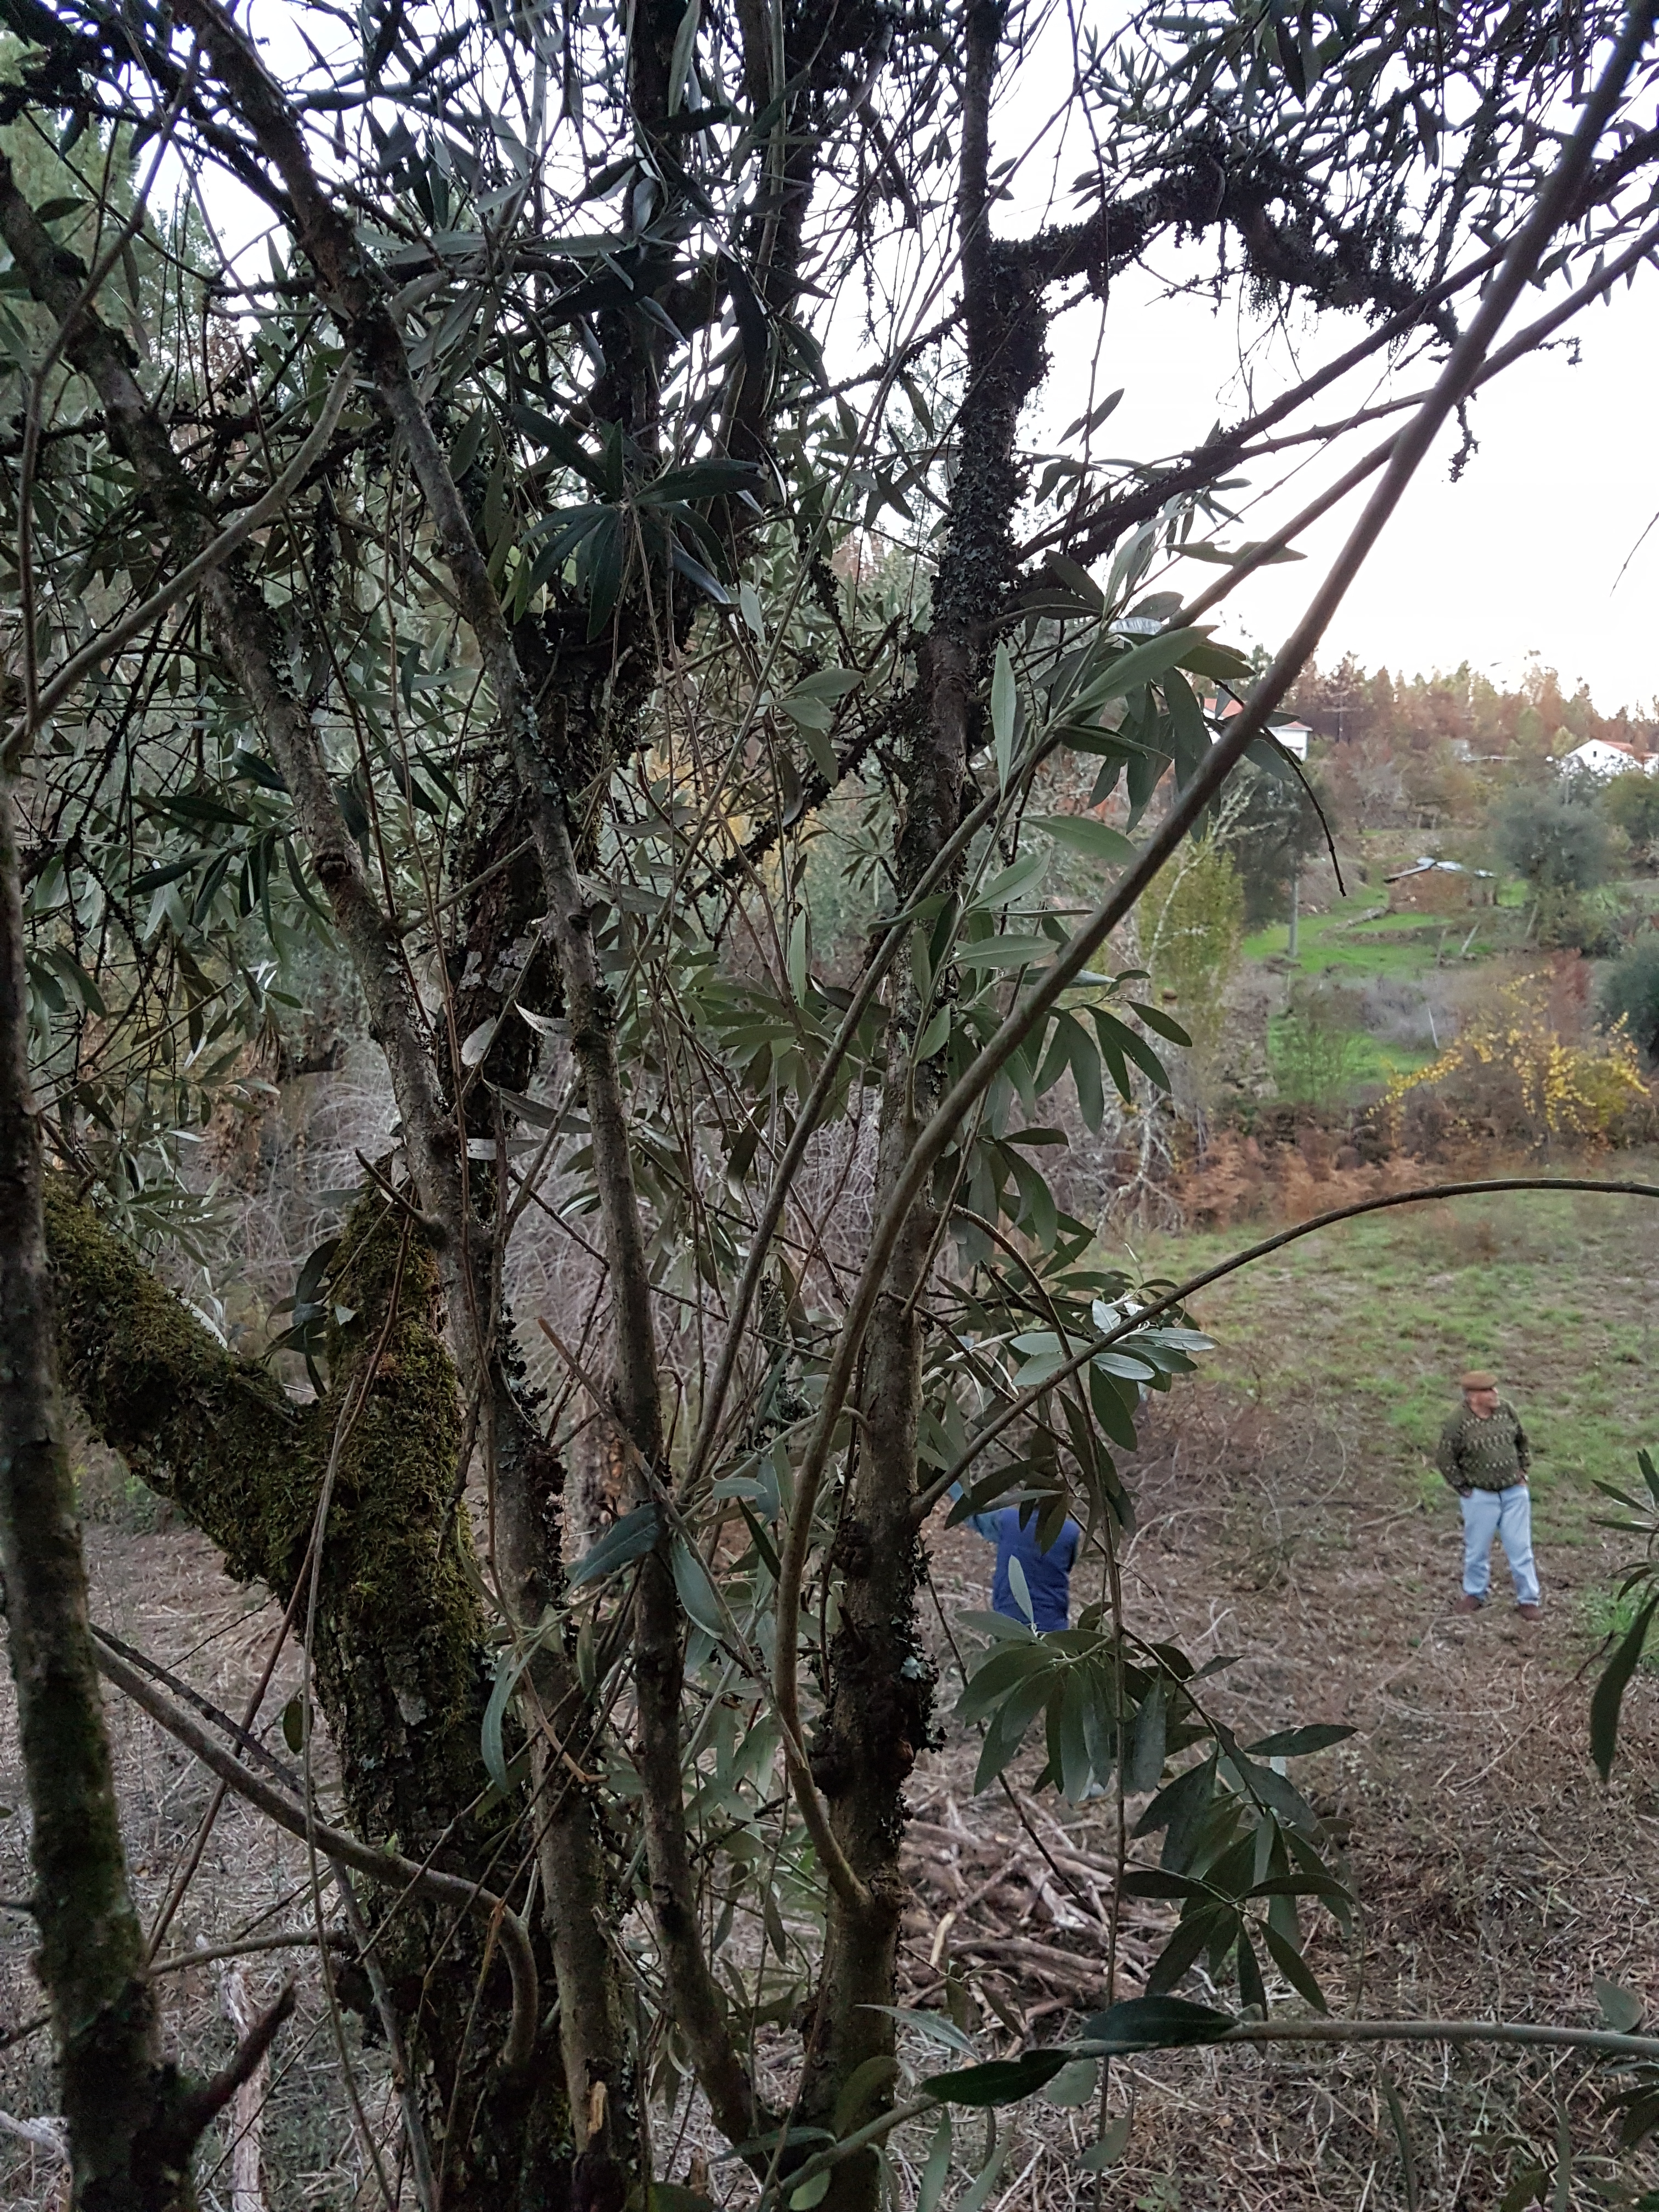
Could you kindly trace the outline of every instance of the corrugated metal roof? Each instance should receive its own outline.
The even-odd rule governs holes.
[[[1424,856],[1411,866],[1386,877],[1384,882],[1391,884],[1430,872],[1438,871],[1460,873],[1480,878],[1492,879],[1492,872],[1468,868],[1460,863]]]

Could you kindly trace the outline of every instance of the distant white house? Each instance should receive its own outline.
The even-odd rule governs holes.
[[[1309,726],[1298,720],[1288,720],[1272,725],[1267,733],[1296,759],[1305,762],[1312,731]],[[1243,710],[1242,702],[1231,700],[1222,711],[1221,719],[1224,723]],[[1214,714],[1214,700],[1206,700],[1206,712]]]
[[[1642,758],[1632,746],[1622,741],[1590,738],[1571,750],[1557,763],[1563,775],[1585,775],[1604,780],[1638,768],[1651,775],[1659,765],[1659,754]]]

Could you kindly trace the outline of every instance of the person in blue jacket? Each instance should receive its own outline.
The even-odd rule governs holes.
[[[1036,1627],[1040,1631],[1063,1631],[1069,1627],[1069,1581],[1081,1541],[1082,1529],[1069,1516],[1048,1550],[1040,1548],[1037,1538],[1040,1509],[1029,1507],[1023,1522],[1018,1504],[967,1516],[969,1526],[998,1547],[991,1603],[997,1613],[1023,1623],[1026,1617],[1013,1591],[1009,1571],[1011,1560],[1018,1560],[1024,1574]]]

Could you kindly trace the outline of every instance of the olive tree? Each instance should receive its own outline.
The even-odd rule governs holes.
[[[1599,794],[1601,807],[1607,820],[1627,837],[1638,865],[1650,865],[1659,847],[1659,779],[1638,768],[1610,778]]]
[[[1137,1406],[1202,1352],[1179,1305],[1098,1266],[1032,1152],[1047,1096],[1068,1084],[1086,1120],[1185,1036],[1112,956],[1113,935],[1244,759],[1272,757],[1269,722],[1436,434],[1480,388],[1652,257],[1655,136],[1641,103],[1655,10],[1200,6],[1105,30],[983,0],[899,12],[858,0],[270,10],[3,0],[20,46],[0,111],[77,180],[44,202],[15,156],[0,159],[11,805],[7,1158],[21,1283],[52,1262],[56,1376],[35,1289],[8,1297],[7,1442],[57,1435],[54,1391],[283,1607],[342,1769],[331,1823],[240,1735],[224,1738],[87,1627],[58,1451],[55,1563],[25,1544],[46,1490],[0,1492],[19,1699],[30,1698],[29,1607],[66,1656],[74,1746],[26,1725],[43,1937],[84,2203],[187,2203],[189,2141],[223,2087],[190,2091],[157,2158],[158,2071],[100,1745],[91,1662],[270,1817],[320,1841],[398,2051],[411,2183],[426,2206],[617,2208],[653,2187],[651,2111],[693,2087],[769,2204],[873,2206],[888,2130],[925,2110],[1024,2094],[1068,2053],[902,2085],[895,2017],[908,1782],[939,1729],[919,1604],[933,1512],[954,1488],[1087,1524],[1103,1592],[1066,1634],[1000,1633],[969,1681],[989,1784],[1042,1723],[1045,1784],[1068,1796],[1149,1790],[1163,1863],[1122,1877],[1182,1903],[1148,1993],[1109,2012],[1083,2055],[1252,2030],[1167,1994],[1200,1957],[1265,2011],[1264,1961],[1311,2003],[1296,1899],[1346,1903],[1284,1760],[1331,1739],[1317,1724],[1240,1745],[1182,1651],[1138,1634],[1115,1574]],[[157,1240],[202,1234],[169,1133],[205,1119],[248,1073],[319,945],[349,968],[397,1115],[264,1358],[233,1354],[162,1284]],[[1319,366],[1171,457],[1102,459],[1103,395],[1050,453],[1024,442],[1054,355],[1156,248],[1188,240],[1218,249],[1255,314],[1314,313],[1341,335]],[[1203,619],[1327,507],[1376,479],[1343,557],[1261,678]],[[854,974],[831,981],[811,945],[805,865],[830,801],[855,816],[868,933]],[[1023,226],[1008,87],[1035,58],[1064,85],[1047,141],[1083,167],[1063,214]],[[580,1241],[592,1310],[532,1344],[512,1285],[528,1217]],[[116,1932],[86,1973],[57,1944],[88,1897],[50,1863],[53,1797],[103,1806],[82,1868]],[[564,1529],[565,1437],[586,1403],[623,1486],[615,1522],[578,1551]],[[1238,481],[1306,447],[1331,457],[1318,497],[1265,540],[1236,538]],[[1382,360],[1423,362],[1424,390],[1322,421],[1315,403]],[[783,2095],[756,2070],[757,2028],[789,2020],[802,2040]],[[1056,851],[1091,872],[1083,921],[1044,895]],[[225,209],[254,206],[264,258],[228,250]],[[1187,555],[1211,560],[1206,589],[1153,590]]]
[[[1584,896],[1605,882],[1610,862],[1609,825],[1591,796],[1570,786],[1537,790],[1517,787],[1504,796],[1492,810],[1491,828],[1498,858],[1525,881],[1534,899],[1533,923],[1541,945],[1569,945],[1588,941]]]

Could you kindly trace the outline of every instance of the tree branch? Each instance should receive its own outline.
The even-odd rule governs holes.
[[[121,1455],[135,1474],[179,1505],[225,1553],[228,1571],[240,1579],[270,1578],[264,1487],[270,1469],[308,1449],[305,1421],[267,1371],[225,1351],[145,1267],[133,1251],[56,1179],[46,1193],[46,1216],[64,1376],[94,1431]]]
[[[1437,311],[1498,266],[1507,249],[1498,246],[1480,255],[1458,271],[1411,298],[1329,363],[1258,412],[1211,438],[1132,492],[1109,495],[1086,514],[1075,515],[1035,535],[1021,550],[1025,559],[1053,548],[1085,564],[1111,546],[1124,532],[1156,516],[1169,500],[1201,489],[1252,458],[1255,441],[1372,356],[1434,319]],[[1565,221],[1570,224],[1604,202],[1631,176],[1659,157],[1659,130],[1639,133],[1617,156],[1591,170]],[[1115,210],[1104,210],[1091,223],[1064,235],[1076,240],[1103,225],[1109,236]]]
[[[315,426],[292,459],[265,492],[154,593],[76,653],[42,687],[29,720],[13,745],[29,742],[58,705],[89,674],[203,582],[214,569],[223,565],[255,532],[279,515],[325,453],[351,391],[356,372],[349,366],[337,377]]]
[[[234,565],[215,568],[203,581],[203,604],[216,647],[246,696],[267,748],[286,782],[317,874],[365,994],[372,1030],[386,1055],[410,1156],[427,1206],[453,1237],[459,1235],[453,1204],[440,1212],[433,1194],[455,1183],[456,1149],[431,1070],[427,1028],[413,990],[398,933],[372,895],[356,844],[348,832],[310,716],[281,678],[270,611]],[[185,564],[210,549],[219,534],[217,520],[182,467],[167,431],[136,380],[127,345],[79,297],[73,259],[62,252],[17,187],[10,162],[0,155],[0,230],[34,297],[65,321],[64,355],[100,392],[112,441],[132,467],[141,493]]]
[[[919,882],[913,900],[887,923],[884,933],[868,957],[775,1171],[761,1214],[751,1235],[743,1274],[731,1299],[720,1355],[706,1391],[699,1425],[678,1489],[688,1495],[705,1469],[714,1446],[744,1340],[747,1319],[769,1258],[770,1246],[800,1165],[836,1087],[837,1076],[880,983],[910,940],[911,909],[930,896],[1005,803],[1006,794],[994,791],[964,816]],[[1051,738],[1031,746],[1010,773],[1009,792],[1022,791],[1035,771],[1059,745]]]
[[[1226,599],[1243,579],[1264,565],[1387,461],[1397,443],[1397,433],[1365,453],[1297,515],[1257,544],[1212,584],[1171,618],[1170,627],[1188,627]],[[1527,327],[1491,356],[1470,386],[1473,394],[1515,362],[1537,349],[1583,307],[1606,295],[1620,278],[1629,274],[1659,246],[1659,225],[1643,232],[1623,255],[1595,272],[1557,307]],[[1431,394],[1417,394],[1399,403],[1401,407],[1421,405]]]
[[[191,2147],[254,2073],[270,2048],[279,2030],[294,2012],[297,1992],[296,1981],[291,1975],[283,1984],[276,1998],[256,2018],[229,2060],[212,2078],[187,2094],[179,2106],[175,2124],[177,2138],[184,2147]]]
[[[820,1409],[798,1477],[784,1560],[790,1573],[800,1573],[834,1435],[888,1268],[916,1199],[974,1105],[1007,1060],[1057,1006],[1206,808],[1300,672],[1443,422],[1468,389],[1498,331],[1572,205],[1600,136],[1647,40],[1659,0],[1636,0],[1617,46],[1534,208],[1424,409],[1397,440],[1382,482],[1304,617],[1136,862],[946,1093],[912,1149],[904,1170],[872,1229],[866,1267],[847,1311],[823,1390]],[[794,1703],[795,1635],[785,1633],[784,1584],[780,1582],[777,1672],[787,1692],[779,1698],[787,1715]]]
[[[287,1791],[252,1771],[191,1716],[180,1709],[138,1669],[102,1644],[95,1649],[95,1664],[103,1674],[234,1790],[285,1831],[376,1881],[487,1917],[492,1932],[499,1933],[510,1971],[514,1994],[512,2024],[500,2058],[504,2072],[515,2075],[528,2066],[535,2047],[538,2026],[538,1984],[534,1954],[523,1923],[505,1900],[482,1885],[363,1843],[348,1832],[320,1821]]]
[[[294,1793],[303,1790],[301,1779],[252,1734],[178,1675],[141,1650],[124,1642],[100,1624],[94,1623],[90,1630],[94,1640],[126,1663],[139,1669],[219,1729],[244,1756],[264,1767],[274,1780]]]
[[[143,2203],[145,2142],[155,2119],[162,2081],[155,2010],[143,1973],[143,1937],[129,1887],[108,1738],[94,1669],[79,1523],[61,1423],[43,1211],[43,1161],[29,1066],[28,988],[16,847],[14,786],[0,779],[0,1573],[28,1806],[40,1977],[51,2007],[77,2200]]]
[[[532,804],[531,824],[548,898],[548,929],[562,980],[572,1054],[584,1079],[613,1311],[617,1415],[648,1467],[663,1469],[662,1413],[649,1271],[629,1145],[628,1112],[615,1048],[613,1006],[593,948],[589,906],[574,861],[562,796],[542,755],[536,707],[481,550],[414,381],[402,339],[383,299],[367,278],[355,234],[314,173],[293,112],[251,46],[212,0],[181,0],[181,10],[292,201],[299,240],[318,272],[323,295],[366,364],[382,405],[403,439],[456,589],[458,604],[477,641],[509,757]],[[684,1801],[678,1736],[683,1668],[680,1615],[665,1530],[641,1569],[637,1592],[636,1677],[647,1849],[656,1915],[677,2014],[719,2124],[737,2141],[757,2131],[753,2087],[726,2024],[724,2005],[701,1943]],[[501,1503],[515,1531],[515,1596],[546,1577],[549,1566],[537,1500],[516,1498],[503,1482]],[[562,1657],[544,1645],[532,1677],[550,1702],[561,1703],[568,1684]],[[580,1917],[599,1901],[565,1904]]]
[[[399,932],[377,905],[343,821],[315,728],[279,674],[270,616],[234,561],[207,577],[201,592],[210,632],[292,794],[297,821],[368,1002],[371,1032],[386,1056],[415,1187],[438,1246],[452,1319],[471,1371],[486,1369],[492,1309],[477,1299],[456,1127],[435,1078],[430,1034],[415,991]],[[137,385],[126,347],[87,307],[69,317],[65,349],[70,362],[93,382],[103,402],[111,441],[133,467],[140,491],[185,562],[211,544],[218,524],[182,468],[166,430]],[[565,1793],[559,1817],[586,1826],[581,1850],[567,1853],[568,1866],[583,1865],[590,1876],[580,1897],[562,1899],[555,1933],[565,2037],[613,2005],[615,1972],[593,1917],[603,1899],[602,1862],[591,1808],[582,1793]],[[456,1605],[434,1607],[422,1632],[405,1644],[381,1641],[364,1679],[386,1688],[393,1668],[453,1674],[428,1710],[452,1720],[479,1686],[471,1653],[456,1662]],[[35,295],[64,318],[75,302],[72,273],[0,160],[0,229]],[[445,1820],[473,1795],[470,1785],[459,1798],[427,1792],[414,1814],[418,1828]],[[142,1440],[188,1411],[155,1397],[135,1407]],[[435,1726],[419,1733],[437,1761],[465,1741],[465,1730]],[[622,2078],[621,2051],[614,2039],[596,2057],[601,2074]],[[405,1577],[397,1586],[398,1609],[421,1603],[422,1583]],[[589,2094],[586,2077],[570,2086],[569,2105],[580,2127]],[[268,1531],[256,1510],[232,1561]],[[422,1574],[459,1572],[459,1561],[422,1558]],[[407,1733],[395,1696],[384,1717],[393,1736]],[[372,1604],[377,1578],[364,1577],[351,1601]],[[241,1387],[220,1400],[240,1416],[247,1412]],[[381,1761],[380,1786],[398,1778],[391,1761]],[[91,1343],[88,1364],[106,1368],[102,1348]],[[205,1454],[192,1462],[210,1476],[221,1472]],[[357,1779],[370,1790],[377,1776],[360,1762]],[[431,1379],[423,1358],[410,1370],[414,1379]],[[428,1450],[438,1443],[443,1423],[428,1431]],[[453,2024],[465,2044],[465,2011]],[[476,1762],[476,1720],[467,1755]]]

